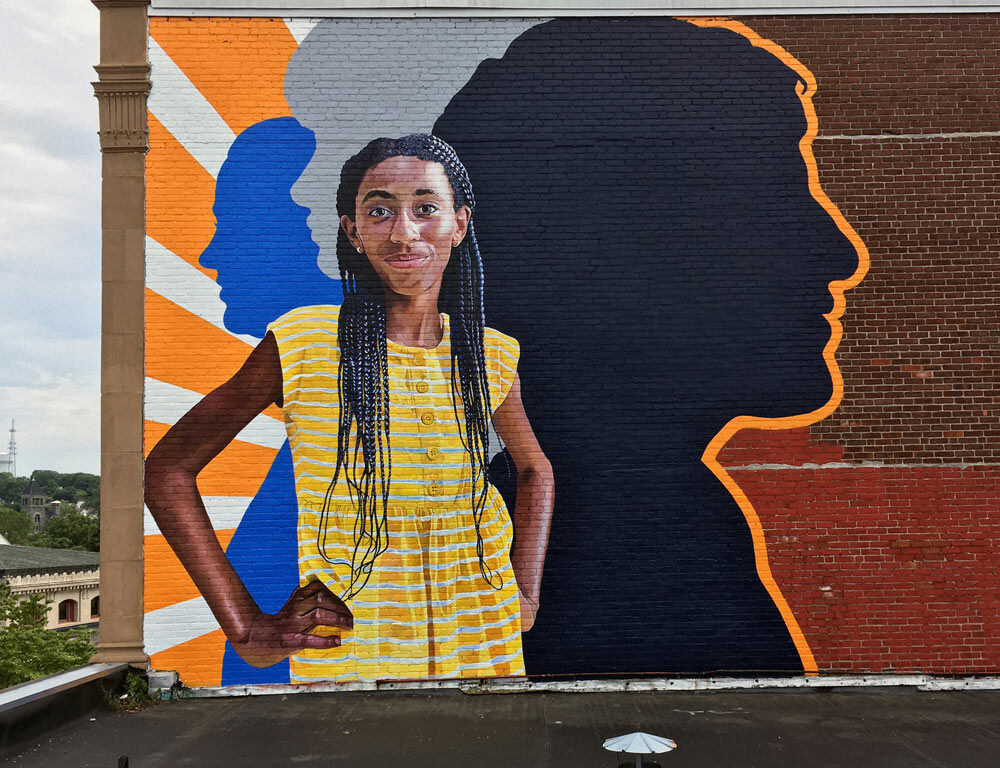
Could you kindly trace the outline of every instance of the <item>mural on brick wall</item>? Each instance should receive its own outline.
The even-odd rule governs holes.
[[[811,649],[768,565],[768,543],[753,507],[716,457],[741,428],[784,429],[814,423],[834,411],[843,389],[834,359],[846,291],[860,280],[867,262],[863,244],[821,189],[811,148],[816,129],[813,76],[787,52],[740,24],[722,19],[158,19],[151,20],[150,151],[147,164],[146,643],[155,668],[177,669],[188,685],[574,674],[682,674],[816,671]]]

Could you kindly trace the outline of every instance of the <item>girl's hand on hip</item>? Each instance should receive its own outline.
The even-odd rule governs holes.
[[[350,631],[353,627],[353,615],[345,603],[320,582],[315,581],[295,589],[283,607],[275,614],[259,613],[251,620],[249,630],[241,640],[231,640],[233,647],[244,660],[256,667],[270,666],[304,649],[329,649],[338,647],[341,643],[340,633],[328,636],[312,634],[312,630],[327,628]]]
[[[518,592],[520,601],[521,623],[521,628],[522,632],[526,632],[530,630],[534,623],[538,608],[538,604],[537,600],[533,601],[524,594],[519,588]]]

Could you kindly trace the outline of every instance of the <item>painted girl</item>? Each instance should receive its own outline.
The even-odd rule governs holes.
[[[521,634],[534,624],[554,494],[553,474],[524,413],[517,373],[517,341],[484,325],[482,264],[472,222],[475,201],[468,174],[452,148],[432,135],[416,134],[397,139],[376,139],[343,166],[337,200],[341,223],[338,250],[344,304],[301,307],[278,318],[238,372],[185,415],[153,449],[146,463],[146,502],[163,533],[197,585],[234,648],[247,662],[263,668],[290,656],[292,681],[481,677],[524,674]],[[197,474],[254,418],[273,403],[282,408],[291,447],[298,500],[299,586],[278,613],[259,610],[218,544],[196,485]],[[512,516],[486,477],[492,423],[517,468],[517,497]]]

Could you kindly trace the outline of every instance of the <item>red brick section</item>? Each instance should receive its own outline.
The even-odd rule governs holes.
[[[1000,541],[1000,526],[988,507],[1000,491],[1000,474],[995,467],[924,467],[916,468],[857,468],[785,471],[777,470],[731,471],[763,516],[773,573],[812,648],[821,670],[851,672],[996,672],[1000,655],[1000,580],[997,576],[996,555]]]
[[[837,355],[845,378],[844,401],[834,416],[808,429],[738,434],[720,457],[754,504],[764,526],[772,570],[824,671],[917,671],[953,673],[1000,672],[1000,340],[1000,136],[926,135],[1000,132],[1000,15],[765,17],[741,19],[757,32],[785,47],[817,75],[820,136],[814,146],[823,187],[868,244],[872,267],[864,282],[847,296],[844,339]],[[838,136],[901,134],[899,138],[847,139]]]

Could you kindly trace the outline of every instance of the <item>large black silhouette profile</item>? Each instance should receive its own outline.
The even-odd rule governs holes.
[[[454,146],[472,174],[478,201],[475,223],[486,263],[487,322],[520,340],[523,396],[533,426],[556,471],[557,499],[537,623],[524,640],[529,674],[588,673],[696,673],[751,670],[801,672],[802,663],[785,623],[757,574],[750,529],[737,503],[700,460],[707,443],[735,415],[777,417],[808,413],[829,401],[833,382],[821,352],[830,338],[831,281],[848,278],[858,265],[855,250],[809,191],[807,169],[799,145],[807,127],[794,70],[735,32],[665,18],[561,19],[538,25],[516,39],[501,59],[485,60],[438,120],[433,131]]]

